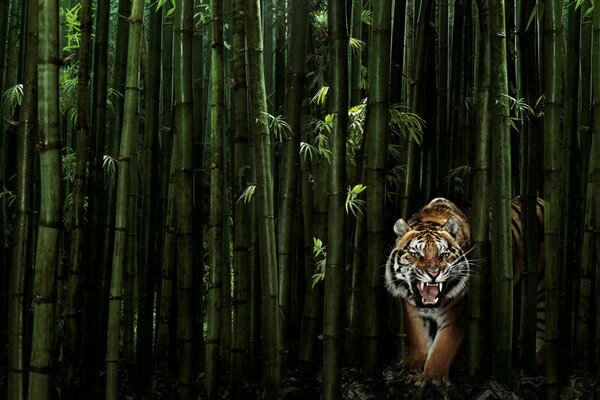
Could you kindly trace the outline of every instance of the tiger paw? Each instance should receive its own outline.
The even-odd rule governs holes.
[[[451,383],[448,374],[439,374],[423,372],[424,373],[420,374],[415,383],[416,386],[420,387],[424,387],[428,384],[435,386],[450,386]]]
[[[404,359],[401,361],[401,365],[409,370],[413,372],[419,372],[423,371],[425,360],[414,359],[412,358],[407,358],[409,359]]]

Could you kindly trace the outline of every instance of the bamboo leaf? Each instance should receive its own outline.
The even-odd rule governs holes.
[[[364,41],[351,37],[349,39],[349,45],[351,49],[354,54],[359,54],[359,52],[365,48],[366,44]]]
[[[252,184],[253,185],[248,185],[247,187],[242,194],[241,194],[236,203],[239,203],[240,199],[241,201],[242,199],[244,204],[248,204],[252,199],[256,189],[256,185]]]
[[[308,159],[312,162],[315,157],[319,154],[319,150],[314,146],[310,144],[305,142],[301,142],[300,145],[300,154],[306,162],[308,155]]]
[[[363,214],[365,204],[364,200],[358,198],[359,195],[367,189],[366,185],[358,184],[353,187],[348,187],[348,191],[345,203],[346,214],[352,213],[355,218],[359,214]]]
[[[0,193],[0,202],[4,202],[4,207],[8,208],[12,206],[16,198],[16,195],[11,191],[4,187],[2,191]]]
[[[324,86],[319,89],[315,95],[311,100],[311,103],[315,103],[319,105],[321,105],[325,104],[326,97],[328,93],[329,89],[329,86]]]
[[[531,13],[527,22],[525,30],[528,30],[533,20],[536,16],[538,12],[538,7],[540,3],[536,3]]]
[[[120,165],[120,161],[116,158],[109,155],[104,155],[103,162],[103,167],[105,184],[105,188],[113,187],[116,181],[117,170]]]
[[[275,139],[281,142],[283,139],[284,134],[288,134],[292,131],[290,126],[281,115],[275,116],[267,112],[263,112],[263,116],[264,114],[267,118],[269,130],[273,132],[275,136]]]
[[[370,26],[373,22],[373,11],[371,10],[363,10],[361,14],[361,16],[362,22]]]
[[[16,111],[16,108],[21,105],[23,98],[24,88],[22,84],[18,84],[10,88],[5,91],[2,97],[2,105],[3,113],[6,119],[10,120]]]
[[[326,246],[324,246],[322,240],[313,236],[313,252],[315,259],[315,272],[311,278],[312,282],[312,288],[314,288],[319,282],[323,281],[325,277],[325,273],[327,256]]]

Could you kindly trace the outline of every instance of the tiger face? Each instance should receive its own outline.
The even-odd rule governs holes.
[[[404,298],[413,305],[420,308],[437,308],[444,305],[452,299],[464,296],[466,292],[469,273],[469,263],[463,251],[464,239],[458,222],[452,218],[448,218],[443,225],[430,222],[420,223],[413,228],[401,218],[394,225],[394,230],[398,237],[394,248],[391,252],[386,264],[385,280],[387,288],[394,296]]]

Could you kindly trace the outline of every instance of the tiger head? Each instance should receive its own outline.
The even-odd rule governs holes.
[[[398,220],[393,229],[398,236],[396,243],[387,261],[385,275],[386,286],[392,295],[406,299],[417,307],[435,308],[445,304],[451,299],[462,297],[466,293],[469,273],[469,263],[462,248],[470,240],[455,218],[448,218],[443,225],[432,222],[417,222],[413,228],[402,219]]]

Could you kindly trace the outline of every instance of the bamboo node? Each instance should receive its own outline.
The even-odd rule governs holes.
[[[29,371],[31,372],[48,375],[52,374],[52,370],[53,371],[51,367],[39,367],[31,365],[29,367]]]
[[[42,304],[55,303],[56,301],[56,295],[54,294],[45,297],[38,293],[34,296],[34,303],[37,304]]]

